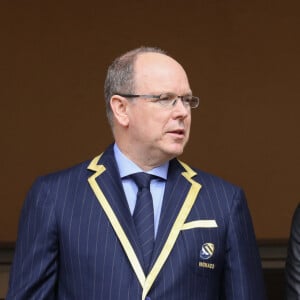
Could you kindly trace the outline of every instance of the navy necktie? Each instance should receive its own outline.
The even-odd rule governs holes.
[[[134,222],[135,224],[139,239],[144,258],[144,270],[147,274],[150,263],[152,257],[152,253],[154,244],[154,220],[153,203],[152,196],[150,190],[150,181],[156,176],[141,172],[130,175],[135,182],[138,187],[138,190],[136,204],[133,215]]]

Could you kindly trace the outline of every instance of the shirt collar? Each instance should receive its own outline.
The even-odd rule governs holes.
[[[114,153],[115,157],[119,170],[119,171],[121,178],[123,178],[135,173],[140,172],[144,172],[143,170],[123,154],[115,142],[114,147]],[[169,161],[168,161],[162,165],[159,166],[152,169],[145,173],[151,174],[157,176],[166,180],[167,178],[168,169],[169,165]]]

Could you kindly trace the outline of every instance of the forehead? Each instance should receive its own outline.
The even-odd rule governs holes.
[[[181,65],[176,61],[172,58],[166,55],[158,53],[143,53],[138,56],[136,60],[134,68],[135,74],[135,90],[141,92],[175,92],[179,94],[184,93],[190,92],[190,89],[187,76],[185,71]]]

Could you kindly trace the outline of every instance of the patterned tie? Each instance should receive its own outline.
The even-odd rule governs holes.
[[[133,216],[134,221],[138,235],[144,258],[144,270],[147,274],[151,259],[154,243],[154,218],[152,196],[150,190],[150,182],[155,176],[145,173],[141,172],[131,175],[132,178],[135,182],[138,187],[138,190],[136,204],[134,211]]]

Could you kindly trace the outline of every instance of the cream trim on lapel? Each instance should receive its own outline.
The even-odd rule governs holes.
[[[142,287],[144,286],[145,276],[142,268],[134,250],[124,231],[117,218],[109,203],[104,195],[96,181],[96,178],[102,174],[106,169],[104,165],[99,165],[97,164],[102,154],[92,160],[87,169],[95,171],[97,172],[87,179],[98,200],[110,221],[116,233],[131,264]]]
[[[185,170],[182,174],[191,184],[190,188],[178,215],[173,225],[169,235],[153,267],[147,277],[146,277],[136,254],[121,225],[110,205],[96,181],[96,178],[102,174],[106,169],[104,165],[98,165],[98,162],[102,154],[92,160],[87,169],[97,172],[89,177],[88,181],[98,200],[110,221],[123,247],[126,254],[143,289],[142,300],[144,300],[172,250],[185,221],[194,203],[201,188],[201,184],[200,184],[191,179],[197,174],[185,163],[179,161]]]

